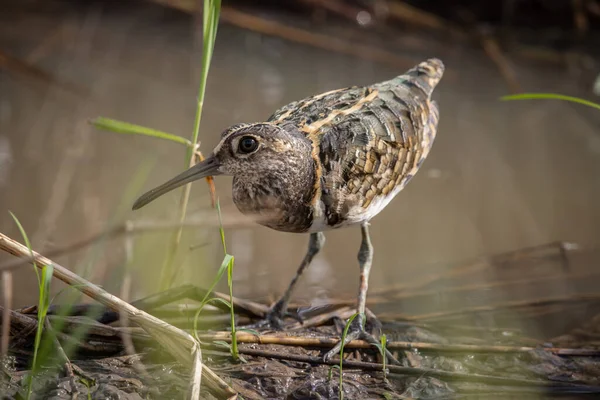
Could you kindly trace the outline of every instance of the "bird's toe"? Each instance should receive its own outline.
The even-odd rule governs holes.
[[[370,333],[365,330],[365,324],[362,322],[366,319],[364,315],[359,314],[350,324],[345,336],[343,334],[340,341],[329,351],[322,357],[325,362],[329,362],[336,356],[343,357],[340,353],[342,346],[346,346],[350,341],[359,339],[367,342],[380,351],[382,350],[379,340]],[[386,348],[385,354],[389,363],[392,364],[401,364]],[[369,321],[376,326],[381,326],[378,320],[369,314]]]

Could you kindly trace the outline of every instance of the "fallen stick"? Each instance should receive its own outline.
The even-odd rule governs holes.
[[[600,356],[600,350],[594,349],[559,348],[550,348],[523,346],[479,345],[457,344],[445,344],[418,342],[394,341],[386,343],[386,348],[390,350],[413,350],[458,353],[525,353],[540,350],[563,356],[584,356],[595,357]],[[295,336],[255,335],[244,332],[237,332],[236,338],[239,343],[273,344],[291,346],[329,348],[334,347],[340,339],[324,337],[299,337]],[[220,341],[231,342],[231,336],[229,332],[222,331],[210,334],[202,334],[198,336],[201,341]],[[344,346],[345,348],[362,349],[368,349],[373,347],[368,342],[361,340],[353,340]]]
[[[200,399],[200,384],[202,375],[204,371],[208,388],[219,398],[229,398],[237,394],[230,386],[211,370],[202,364],[200,347],[198,342],[189,334],[182,330],[172,326],[157,318],[136,308],[120,299],[49,259],[33,251],[29,251],[27,247],[0,232],[0,249],[19,257],[31,258],[31,253],[36,266],[40,269],[47,265],[52,265],[54,269],[54,276],[97,301],[117,312],[127,313],[130,320],[139,325],[158,342],[173,356],[182,363],[192,366],[192,373],[189,391],[189,398]]]

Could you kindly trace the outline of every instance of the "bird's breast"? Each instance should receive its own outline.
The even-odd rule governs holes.
[[[274,191],[272,186],[263,187],[254,184],[248,185],[234,183],[233,192],[233,199],[236,206],[240,212],[256,220],[256,222],[262,225],[278,231],[297,233],[309,232],[313,221],[313,209],[309,203],[301,196],[297,196],[283,191]]]

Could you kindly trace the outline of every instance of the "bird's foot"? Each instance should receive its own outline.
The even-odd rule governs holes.
[[[276,330],[283,330],[284,326],[284,320],[287,318],[291,318],[301,323],[303,323],[302,319],[297,312],[290,312],[286,309],[284,302],[280,300],[272,306],[265,316],[264,319],[250,326],[250,328],[270,328]]]
[[[367,342],[379,350],[381,349],[380,342],[371,334],[365,330],[365,314],[358,314],[350,324],[345,337],[342,337],[340,341],[329,351],[323,357],[324,361],[328,362],[334,358],[337,355],[341,357],[340,351],[342,347],[346,345],[353,340],[362,340]],[[400,364],[398,360],[386,349],[385,352],[389,364]]]

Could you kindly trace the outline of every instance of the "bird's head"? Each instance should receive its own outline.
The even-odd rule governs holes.
[[[234,125],[223,132],[220,141],[209,157],[163,184],[142,195],[134,204],[133,209],[139,209],[159,197],[173,190],[186,184],[210,176],[225,175],[234,176],[234,181],[248,187],[281,188],[288,186],[301,167],[311,160],[311,144],[305,136],[294,127],[283,127],[267,123],[256,123]]]

